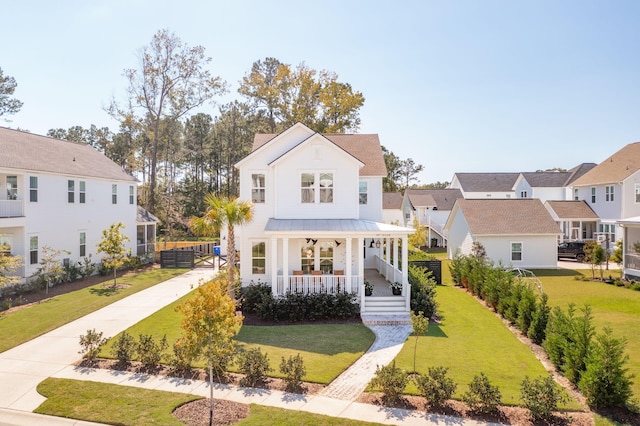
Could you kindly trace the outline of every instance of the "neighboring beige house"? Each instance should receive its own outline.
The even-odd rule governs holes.
[[[544,204],[552,217],[560,227],[562,234],[560,238],[561,242],[567,240],[586,240],[593,239],[598,227],[599,219],[597,215],[585,201],[563,200],[565,201],[548,201]]]
[[[455,173],[448,188],[455,189],[459,189],[465,199],[476,199],[495,198],[499,199],[512,198],[516,198],[515,185],[521,173]]]
[[[477,241],[485,247],[488,257],[496,264],[525,268],[557,268],[557,243],[562,231],[539,199],[513,199],[461,199],[457,200],[445,225],[445,231],[448,235],[447,255],[451,260],[458,252],[463,255],[471,254],[472,244]]]
[[[255,219],[238,229],[237,247],[241,253],[240,274],[243,286],[259,280],[270,285],[275,296],[291,292],[332,292],[343,291],[359,293],[362,313],[373,312],[375,297],[364,297],[364,282],[369,274],[382,275],[389,281],[403,283],[402,299],[397,295],[392,306],[375,305],[378,312],[408,312],[410,291],[407,278],[408,264],[408,236],[414,230],[383,222],[383,201],[382,180],[387,173],[378,136],[374,134],[320,134],[299,123],[279,134],[255,134],[252,152],[236,164],[240,174],[240,199],[253,201]]]
[[[403,196],[401,192],[383,192],[382,221],[389,224],[406,225],[403,218],[402,204],[403,200]]]

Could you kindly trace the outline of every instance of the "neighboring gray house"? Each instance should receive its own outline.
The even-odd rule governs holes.
[[[557,242],[561,232],[558,225],[538,199],[517,199],[458,199],[445,225],[445,231],[448,235],[447,255],[450,260],[459,252],[464,255],[470,255],[473,242],[477,241],[483,245],[489,258],[496,264],[511,265],[523,268],[557,268]]]
[[[382,221],[386,223],[399,225],[406,224],[403,218],[402,204],[403,200],[403,196],[401,192],[384,192],[382,200]]]
[[[517,198],[539,198],[543,203],[549,200],[572,200],[569,185],[597,165],[594,163],[583,163],[566,172],[552,171],[528,172],[521,173],[514,185],[514,191]]]
[[[462,193],[459,189],[445,188],[447,189],[406,189],[402,203],[403,215],[405,219],[405,226],[413,226],[414,217],[418,219],[420,225],[425,227],[427,231],[427,238],[426,245],[429,247],[445,247],[447,242],[447,237],[444,231],[444,225],[457,199],[463,198]]]
[[[520,173],[455,173],[448,188],[455,189],[459,189],[465,199],[506,198],[516,198],[516,196],[514,188]]]

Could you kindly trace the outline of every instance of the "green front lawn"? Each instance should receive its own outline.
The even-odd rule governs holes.
[[[454,398],[461,399],[474,375],[484,372],[493,384],[500,388],[503,404],[520,405],[520,384],[526,375],[532,378],[548,375],[545,369],[528,348],[523,344],[508,330],[497,316],[464,291],[451,286],[437,286],[437,299],[440,305],[439,311],[443,317],[442,324],[430,324],[427,336],[418,337],[418,346],[416,368],[419,373],[425,373],[429,367],[442,366],[450,368],[448,374],[458,385]],[[412,372],[415,336],[410,336],[396,360],[398,367]],[[410,393],[418,393],[412,383],[406,390]],[[579,409],[577,402],[571,402],[566,408]]]
[[[37,413],[103,423],[133,426],[146,426],[151,424],[170,425],[183,425],[171,413],[182,404],[201,398],[193,395],[86,381],[49,378],[39,384],[37,390],[48,399],[34,411]],[[237,424],[246,425],[279,425],[283,426],[312,425],[330,426],[335,425],[358,426],[374,425],[376,424],[345,419],[251,404],[249,416]]]
[[[270,365],[273,370],[270,374],[275,377],[283,377],[279,372],[279,365],[282,357],[287,358],[292,355],[301,354],[307,371],[305,381],[328,384],[366,352],[376,338],[373,332],[360,323],[340,324],[287,325],[279,326],[243,326],[236,338],[240,346],[248,347],[258,347],[269,356]],[[139,334],[152,335],[158,340],[165,334],[170,347],[164,352],[162,359],[164,363],[168,363],[173,355],[172,346],[182,332],[180,325],[183,316],[175,310],[176,306],[192,295],[188,295],[148,317],[126,330],[137,341]],[[116,335],[101,351],[100,356],[106,358],[111,357],[111,346],[120,335]],[[237,371],[236,365],[232,365],[229,370]],[[204,362],[196,365],[196,367],[205,367]]]
[[[77,291],[54,297],[43,302],[8,313],[0,314],[0,353],[48,332],[121,299],[188,271],[188,269],[155,269],[118,279],[120,284],[126,283],[130,287],[115,289],[111,289],[109,281]],[[95,328],[100,328],[98,323]]]

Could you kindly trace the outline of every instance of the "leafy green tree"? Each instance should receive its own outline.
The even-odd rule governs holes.
[[[205,359],[209,366],[210,406],[210,425],[213,417],[213,379],[214,371],[219,377],[224,375],[224,372],[234,353],[236,343],[233,338],[240,330],[243,318],[236,315],[235,303],[224,290],[225,280],[222,275],[218,275],[214,280],[199,286],[195,291],[195,296],[176,306],[176,311],[181,312],[183,316],[181,323],[183,334],[175,344],[184,352],[190,353],[196,359]]]
[[[17,86],[17,84],[14,77],[9,76],[5,76],[1,67],[0,70],[0,116],[18,113],[23,105],[23,103],[17,99],[13,98],[13,95]]]
[[[0,289],[20,282],[20,277],[14,275],[15,271],[23,265],[23,261],[21,256],[13,256],[7,251],[11,248],[6,244],[0,244]]]
[[[625,366],[629,358],[625,353],[626,339],[613,337],[611,328],[605,328],[602,334],[598,335],[595,340],[586,362],[586,370],[582,375],[579,384],[580,389],[587,399],[588,405],[594,409],[624,406],[632,395],[632,377]]]
[[[265,112],[268,122],[270,132],[275,134],[277,116],[279,112],[279,100],[280,92],[279,87],[283,85],[282,81],[286,73],[289,72],[288,65],[283,64],[275,58],[268,57],[263,60],[259,60],[253,63],[251,70],[248,74],[243,77],[238,92],[249,99],[252,107]]]
[[[151,134],[151,140],[148,208],[151,213],[155,213],[156,205],[156,178],[161,121],[168,118],[177,120],[216,96],[225,92],[225,83],[218,77],[213,77],[205,67],[212,59],[205,56],[205,49],[201,46],[189,47],[179,37],[165,29],[161,29],[153,37],[151,43],[143,48],[140,54],[140,69],[125,69],[124,74],[129,83],[129,104],[134,109],[141,110],[142,117],[149,122]],[[108,111],[114,117],[121,120],[129,113],[113,101]]]
[[[617,264],[620,269],[624,260],[623,257],[623,241],[620,239],[616,241],[615,247],[612,254],[610,258],[610,260]],[[622,275],[622,269],[620,272],[621,272]]]
[[[235,198],[223,197],[219,197],[210,192],[205,198],[206,210],[202,217],[192,217],[190,221],[190,226],[195,235],[212,237],[217,236],[225,225],[227,229],[228,283],[230,289],[232,289],[235,278],[236,251],[235,246],[235,227],[251,222],[253,218],[253,207],[251,203],[247,201],[241,201]],[[233,296],[233,290],[229,293]]]
[[[402,168],[402,160],[393,153],[383,146],[381,146],[387,171],[387,176],[383,178],[383,192],[394,192],[398,191],[400,187]]]
[[[45,293],[48,294],[49,287],[60,282],[65,274],[65,270],[63,265],[59,258],[65,254],[69,254],[70,252],[66,250],[60,250],[54,249],[48,246],[44,246],[42,249],[42,257],[39,263],[39,266],[36,271],[36,275],[38,278],[40,283],[44,285],[46,290]]]
[[[602,246],[595,241],[591,240],[586,242],[584,247],[585,257],[585,261],[591,265],[592,279],[595,279],[595,270],[596,266],[601,266],[605,259],[605,252]],[[602,276],[602,270],[601,273]]]
[[[544,341],[547,324],[549,320],[551,309],[548,305],[548,294],[543,293],[536,305],[536,308],[533,314],[531,323],[527,332],[527,336],[536,344],[540,344]]]
[[[419,248],[424,245],[427,238],[427,232],[424,226],[420,225],[418,218],[414,215],[413,223],[414,233],[409,235],[408,241],[410,245]]]
[[[410,182],[418,179],[416,175],[424,170],[424,166],[420,164],[416,164],[412,158],[409,158],[401,162],[400,173],[402,178],[403,186],[403,190],[409,187]]]
[[[424,316],[424,313],[421,311],[416,314],[412,311],[410,311],[410,315],[413,331],[415,337],[414,350],[414,360],[413,371],[416,372],[416,367],[417,347],[419,336],[423,335],[427,332],[430,318]]]
[[[108,269],[113,268],[114,280],[113,287],[117,287],[117,269],[125,265],[132,250],[126,248],[126,243],[130,241],[129,237],[120,231],[126,226],[121,222],[110,225],[109,229],[103,230],[103,237],[97,246],[97,253],[104,253],[102,260],[103,265]]]

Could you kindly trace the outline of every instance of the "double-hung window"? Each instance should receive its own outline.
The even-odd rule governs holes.
[[[265,174],[253,174],[251,179],[252,185],[251,198],[253,203],[265,203]]]
[[[359,204],[362,205],[366,205],[368,202],[368,182],[364,181],[360,181],[359,184]]]
[[[574,188],[574,200],[577,201],[579,200],[579,192],[578,188]]]
[[[614,186],[612,185],[610,186],[605,186],[605,200],[606,202],[610,202],[614,201]]]
[[[79,237],[79,256],[84,257],[86,256],[86,232],[80,232]]]
[[[17,200],[18,185],[17,182],[17,176],[7,176],[6,178],[7,200]]]
[[[301,174],[301,178],[300,182],[301,186],[301,203],[333,203],[334,180],[333,173],[328,172],[312,173],[306,172]]]
[[[84,204],[86,201],[86,182],[84,181],[79,181],[79,203]]]
[[[132,205],[134,204],[134,187],[135,186],[131,185],[129,187],[129,204]]]
[[[591,203],[596,203],[596,189],[597,188],[593,187],[591,189]]]
[[[75,201],[75,181],[73,180],[68,180],[68,203],[74,203]]]
[[[117,204],[117,184],[112,184],[112,204]]]
[[[38,200],[38,177],[34,176],[30,176],[29,180],[30,184],[30,202],[37,202]]]
[[[525,190],[521,191],[520,196],[520,198],[527,198],[528,193],[526,192],[528,191]]]
[[[252,245],[252,274],[266,274],[266,246],[265,242],[254,242]]]
[[[29,242],[29,255],[30,263],[31,265],[38,264],[38,236],[31,236]]]
[[[640,203],[640,184],[636,184],[634,185],[635,195],[635,201],[636,203]]]
[[[10,236],[4,235],[0,235],[0,257],[5,256],[11,256],[12,244],[12,237]]]
[[[329,274],[333,273],[333,243],[329,242],[321,242],[320,245],[319,258],[320,256],[320,268],[324,274]]]
[[[522,243],[518,242],[512,242],[511,245],[511,261],[521,261],[522,259]]]

